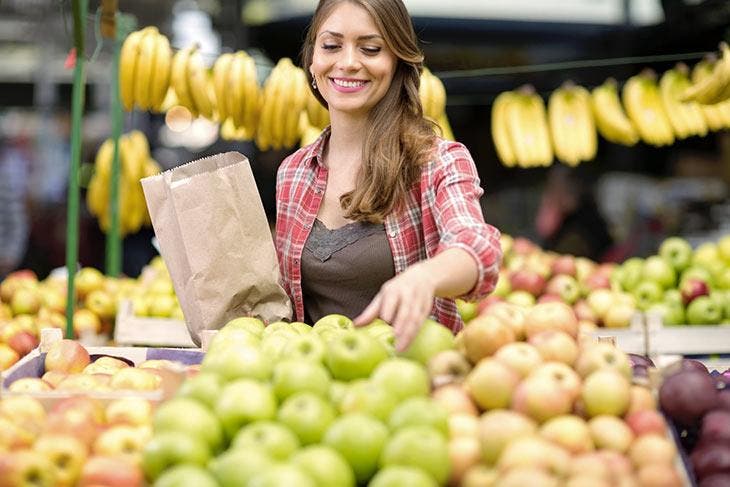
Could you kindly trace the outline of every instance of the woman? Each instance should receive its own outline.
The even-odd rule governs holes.
[[[394,326],[397,350],[405,349],[429,314],[456,333],[463,326],[453,298],[477,299],[489,293],[496,283],[501,256],[498,231],[484,222],[478,200],[483,193],[472,158],[464,146],[437,138],[433,124],[424,118],[418,95],[419,78],[423,60],[409,16],[401,0],[320,0],[304,43],[302,59],[313,93],[329,111],[331,123],[316,142],[285,158],[277,173],[277,218],[276,241],[283,284],[294,304],[296,320],[312,323],[330,312],[355,317],[355,325],[364,325],[378,317]]]

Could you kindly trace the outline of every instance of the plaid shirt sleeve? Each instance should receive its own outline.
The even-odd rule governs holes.
[[[483,192],[474,162],[469,152],[463,144],[443,141],[439,143],[430,183],[432,189],[432,216],[439,234],[439,243],[436,253],[451,248],[461,248],[473,257],[478,267],[478,279],[473,289],[462,298],[468,300],[477,300],[489,294],[494,288],[497,282],[502,253],[499,240],[500,234],[498,230],[485,222],[479,200]]]

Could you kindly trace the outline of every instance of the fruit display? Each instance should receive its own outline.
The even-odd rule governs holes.
[[[665,325],[710,325],[719,324],[730,320],[730,299],[728,293],[730,289],[730,236],[724,236],[716,242],[706,242],[694,248],[685,240],[679,237],[671,237],[663,241],[658,249],[658,254],[650,256],[644,259],[635,257],[627,260],[615,269],[611,277],[614,288],[633,295],[640,310],[661,314]]]
[[[175,374],[182,374],[189,370],[195,370],[196,366],[185,366],[181,362],[165,359],[142,360],[137,366],[129,359],[107,355],[91,356],[88,350],[78,341],[67,339],[51,342],[45,355],[38,359],[41,364],[38,377],[30,376],[18,378],[6,385],[7,390],[12,394],[39,393],[52,391],[67,393],[97,393],[129,391],[160,391],[177,379]]]
[[[131,111],[135,106],[142,110],[163,111],[165,99],[167,95],[170,81],[172,58],[172,52],[168,38],[160,33],[156,27],[151,26],[130,34],[123,43],[120,55],[119,82],[121,100],[125,110]]]
[[[424,67],[421,75],[419,89],[419,95],[423,109],[424,116],[438,124],[441,131],[441,135],[448,140],[455,140],[446,113],[446,92],[443,84],[439,78],[434,75],[429,69]]]
[[[697,63],[689,76],[689,68],[681,63],[659,76],[652,70],[646,69],[626,80],[620,94],[616,79],[610,78],[590,91],[568,82],[552,92],[548,99],[547,120],[543,101],[529,86],[499,94],[492,103],[491,132],[498,157],[505,167],[535,167],[552,165],[553,157],[570,166],[594,159],[596,154],[596,132],[610,142],[633,147],[640,139],[647,144],[659,147],[672,144],[675,140],[695,136],[704,136],[710,131],[717,131],[730,127],[730,71],[730,49],[724,41],[720,46],[722,57],[718,60],[714,55]]]
[[[120,295],[120,299],[130,300],[132,304],[133,315],[141,317],[168,318],[184,321],[184,317],[168,271],[164,261],[160,256],[156,256],[145,266],[137,279],[126,281],[129,283]]]
[[[13,396],[0,399],[0,485],[9,487],[32,485],[40,487],[55,487],[93,485],[108,485],[134,487],[145,485],[141,465],[141,451],[150,438],[153,405],[145,399],[132,397],[116,399],[104,402],[84,395],[79,395],[62,399],[47,408],[37,399],[27,396]]]
[[[497,303],[507,303],[528,308],[536,303],[559,302],[570,306],[579,320],[583,331],[591,331],[597,327],[620,328],[628,327],[637,309],[635,296],[612,286],[611,280],[616,264],[607,263],[599,264],[586,258],[545,251],[536,244],[522,237],[512,237],[503,233],[501,240],[503,259],[496,288],[491,295],[477,303],[456,302],[465,322],[483,313]]]
[[[140,180],[159,173],[161,169],[155,160],[150,157],[148,140],[142,131],[134,130],[122,136],[119,142],[120,171],[119,188],[119,201],[120,235],[134,234],[144,226],[152,226]],[[112,139],[107,139],[100,147],[96,155],[93,174],[89,182],[86,198],[87,206],[91,214],[98,218],[100,228],[105,232],[109,231],[111,223],[109,201],[114,143]]]
[[[428,364],[436,388],[431,396],[449,411],[449,453],[452,464],[451,485],[473,486],[490,485],[508,486],[537,485],[609,485],[684,486],[684,480],[677,468],[677,450],[650,389],[633,383],[631,362],[627,355],[610,344],[580,339],[578,320],[567,303],[539,303],[528,309],[507,303],[496,304],[469,322],[456,338],[458,352],[450,351],[437,355]]]
[[[679,438],[683,448],[689,455],[698,486],[705,487],[721,486],[730,484],[730,383],[727,379],[730,372],[711,374],[701,362],[685,359],[666,376],[660,388],[660,404],[667,417],[672,420],[680,434]]]
[[[314,324],[276,322],[266,326],[256,318],[238,318],[228,323],[212,338],[198,374],[184,381],[176,396],[159,407],[153,418],[153,435],[141,457],[146,478],[157,485],[173,485],[181,475],[195,475],[199,485],[242,486],[274,485],[331,486],[445,485],[451,473],[446,438],[448,423],[446,411],[429,397],[430,383],[425,363],[439,352],[453,349],[454,341],[451,332],[434,321],[427,321],[414,342],[400,357],[394,353],[394,329],[380,320],[355,330],[350,319],[341,315],[327,315]]]

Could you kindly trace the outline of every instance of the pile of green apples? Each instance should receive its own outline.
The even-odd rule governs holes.
[[[658,254],[645,258],[634,257],[627,260],[614,270],[611,277],[612,287],[631,293],[635,296],[638,308],[649,313],[654,312],[662,316],[665,325],[716,325],[730,320],[730,234],[714,242],[706,242],[694,249],[685,239],[678,237],[671,237],[663,241],[658,250]]]
[[[434,321],[426,321],[411,346],[401,354],[394,353],[394,329],[380,320],[356,330],[349,318],[341,315],[328,315],[314,324],[277,322],[266,326],[256,318],[238,318],[228,323],[213,337],[198,373],[184,382],[175,396],[157,409],[152,422],[154,435],[143,451],[142,464],[147,480],[157,486],[193,485],[197,487],[336,486],[368,485],[373,487],[445,485],[451,475],[448,448],[448,416],[446,410],[430,398],[430,378],[425,364],[439,352],[454,349],[454,339],[450,331]]]

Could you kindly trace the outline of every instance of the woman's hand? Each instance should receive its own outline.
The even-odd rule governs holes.
[[[396,351],[401,352],[407,348],[415,337],[432,309],[437,285],[436,279],[423,262],[410,267],[385,283],[371,302],[354,321],[355,326],[367,325],[376,318],[380,318],[389,323],[393,326],[396,338]]]

